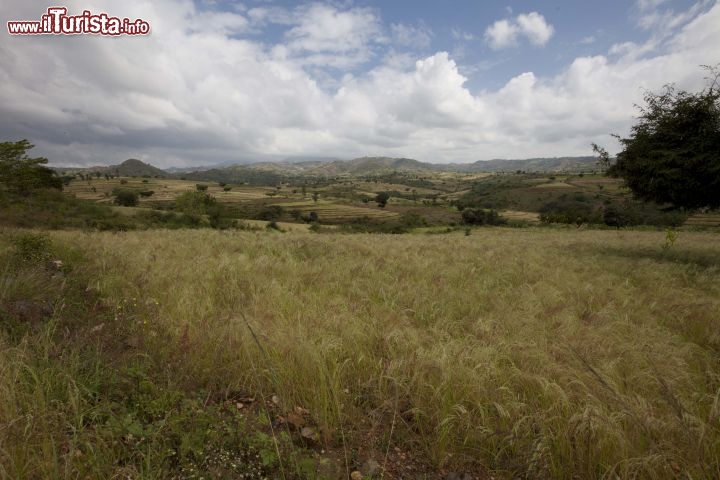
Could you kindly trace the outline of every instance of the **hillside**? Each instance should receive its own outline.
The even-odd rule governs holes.
[[[460,172],[509,172],[519,170],[527,172],[546,173],[568,172],[569,173],[586,172],[599,169],[597,163],[597,157],[588,156],[586,157],[560,157],[548,158],[514,159],[509,160],[501,159],[497,159],[485,161],[480,160],[470,164],[453,164],[453,170]]]
[[[564,172],[573,173],[597,170],[596,157],[574,157],[540,158],[521,160],[499,160],[479,161],[468,164],[443,164],[429,163],[407,158],[377,157],[361,157],[350,160],[315,160],[296,162],[265,162],[246,165],[236,165],[186,172],[181,175],[189,179],[216,181],[257,183],[257,178],[266,178],[278,179],[295,176],[322,177],[353,176],[357,177],[385,175],[396,172],[405,173],[424,173],[445,172],[468,173],[499,172],[513,172],[518,170],[537,173],[551,173]],[[266,173],[261,175],[256,172]]]
[[[119,174],[119,176],[149,176],[153,177],[158,176],[162,177],[169,176],[168,172],[165,171],[136,159],[128,159],[120,164],[109,166],[108,169],[109,173]]]
[[[147,176],[164,178],[174,176],[170,171],[163,170],[154,166],[136,159],[129,159],[117,165],[101,166],[79,167],[65,167],[51,166],[54,170],[63,175],[86,174],[108,174],[114,176],[139,177]]]

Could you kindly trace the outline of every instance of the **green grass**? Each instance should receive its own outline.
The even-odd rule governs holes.
[[[14,327],[3,333],[0,364],[0,426],[0,474],[2,478],[109,476],[127,471],[144,478],[163,478],[210,457],[209,448],[225,453],[223,422],[242,425],[243,438],[261,438],[255,442],[241,441],[232,452],[266,451],[275,476],[308,478],[324,454],[340,462],[339,477],[370,456],[386,466],[387,478],[398,478],[396,447],[418,463],[431,479],[441,471],[465,471],[502,478],[717,478],[720,474],[720,249],[715,234],[682,232],[674,246],[663,250],[664,233],[562,229],[483,229],[464,234],[395,236],[211,231],[155,231],[120,233],[50,232],[55,256],[70,256],[76,291],[58,278],[49,282],[41,271],[20,282],[5,274],[0,305]],[[72,323],[58,307],[36,327],[22,329],[12,309],[17,299],[41,291],[56,305],[76,305]],[[270,429],[264,418],[284,417],[297,406],[305,409],[318,437],[314,454],[293,434]],[[209,446],[198,453],[184,447],[182,434],[195,426],[192,411],[205,411],[198,421],[209,424],[185,443]],[[231,408],[240,394],[257,398],[254,412],[239,420]],[[142,443],[127,443],[127,433],[141,432]],[[6,237],[5,259],[17,255]],[[59,363],[53,349],[63,345]],[[171,452],[184,460],[173,463]]]

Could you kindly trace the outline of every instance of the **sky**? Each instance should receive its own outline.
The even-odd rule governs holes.
[[[0,6],[0,142],[27,139],[37,146],[30,154],[46,156],[53,165],[82,166],[116,164],[133,157],[162,168],[323,157],[349,159],[364,156],[406,157],[434,163],[469,162],[480,160],[592,155],[592,141],[616,153],[619,146],[610,134],[629,135],[646,91],[657,92],[667,83],[691,91],[703,89],[707,72],[700,66],[720,64],[720,3],[716,0],[607,0],[603,2],[568,0],[483,1],[477,0],[338,0],[310,2],[255,0],[236,2],[217,0],[65,0],[69,15],[90,13],[144,20],[151,26],[149,35],[9,35],[6,21],[39,20],[53,4],[29,0],[3,0]]]

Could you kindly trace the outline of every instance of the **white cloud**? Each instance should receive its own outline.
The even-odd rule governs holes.
[[[497,50],[505,48],[512,47],[517,45],[517,37],[519,29],[517,25],[507,20],[498,20],[486,29],[485,38],[491,48]]]
[[[669,0],[637,0],[637,5],[639,9],[643,11],[657,8],[660,5],[667,2]]]
[[[485,39],[492,49],[496,50],[518,46],[518,36],[524,36],[532,44],[536,46],[545,46],[554,33],[554,27],[548,23],[542,15],[536,12],[531,12],[527,14],[520,14],[514,19],[505,19],[496,21],[486,29],[485,35]]]
[[[469,32],[464,31],[461,29],[455,27],[451,29],[451,33],[454,39],[460,41],[469,41],[474,40],[475,36],[475,35]]]
[[[546,22],[545,18],[537,12],[532,12],[528,14],[522,14],[517,17],[517,22],[521,34],[525,35],[532,44],[538,46],[545,46],[554,33],[554,27]]]
[[[391,29],[393,40],[399,46],[417,49],[424,49],[429,47],[434,33],[422,23],[416,27],[403,24],[392,24]]]
[[[688,10],[678,13],[671,9],[662,10],[657,8],[660,4],[665,3],[658,1],[652,2],[645,0],[647,2],[651,2],[647,5],[641,5],[641,14],[638,20],[638,25],[644,29],[649,30],[653,30],[658,34],[662,36],[667,35],[677,28],[685,24],[697,16],[710,2],[710,0],[705,0],[697,2]]]
[[[591,141],[613,147],[608,133],[627,134],[635,112],[633,104],[642,102],[642,88],[656,90],[669,81],[691,91],[702,86],[703,72],[697,67],[720,57],[720,4],[678,25],[663,41],[619,44],[609,54],[575,58],[557,75],[543,76],[529,71],[508,80],[500,89],[472,90],[467,82],[468,67],[444,51],[420,57],[411,49],[401,50],[397,28],[383,25],[376,11],[361,8],[313,5],[297,9],[275,9],[217,12],[197,9],[193,3],[167,0],[114,2],[97,0],[97,10],[151,21],[152,35],[132,38],[75,37],[6,37],[0,47],[0,130],[10,139],[29,138],[53,162],[99,164],[117,163],[132,156],[162,166],[211,163],[272,155],[322,155],[348,158],[368,154],[386,154],[435,161],[468,161],[483,158],[589,154]],[[521,25],[506,21],[509,33],[495,35],[501,43],[529,37],[528,31],[536,31],[536,43],[550,38],[549,30]],[[0,7],[6,18],[32,19],[41,15],[21,0],[9,0],[12,5]],[[252,32],[272,23],[277,27],[275,45]],[[326,77],[329,65],[349,69],[332,84]],[[70,11],[80,11],[88,5],[79,0],[68,0]],[[356,69],[371,57],[378,60],[372,68]]]
[[[290,50],[312,52],[350,52],[364,50],[371,43],[382,39],[380,21],[370,8],[355,8],[344,11],[339,10],[332,6],[321,4],[312,4],[299,8],[296,12],[298,24],[287,32],[285,36],[289,41],[287,46]]]

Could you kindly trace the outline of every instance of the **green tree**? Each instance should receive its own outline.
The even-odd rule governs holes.
[[[62,190],[62,179],[51,169],[45,166],[48,161],[45,157],[30,158],[26,152],[34,147],[28,140],[21,140],[16,142],[0,142],[0,184],[12,191],[25,195],[36,189],[47,188]]]
[[[139,193],[133,190],[117,188],[113,190],[113,194],[115,198],[114,202],[118,205],[123,206],[136,206],[139,201]]]
[[[377,203],[379,207],[384,208],[390,198],[390,194],[387,192],[381,192],[376,195],[375,201],[377,202]]]
[[[593,144],[593,149],[600,154],[601,161],[609,165],[608,174],[623,179],[636,198],[688,209],[720,206],[720,92],[718,82],[720,74],[716,68],[708,68],[713,74],[707,87],[698,93],[690,93],[667,85],[661,93],[646,92],[644,99],[647,106],[639,107],[640,115],[628,138],[617,137],[622,147],[614,164],[610,164],[610,159],[606,150]]]
[[[175,200],[176,209],[188,215],[202,215],[207,213],[209,208],[214,206],[216,203],[216,199],[211,195],[204,192],[194,191],[188,191],[179,195]]]

